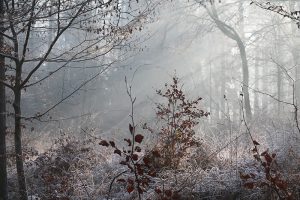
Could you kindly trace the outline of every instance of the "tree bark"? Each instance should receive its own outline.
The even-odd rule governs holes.
[[[22,128],[21,119],[21,85],[20,87],[21,81],[22,67],[17,65],[16,68],[16,83],[14,89],[14,101],[13,105],[15,114],[14,116],[15,124],[15,134],[14,132],[15,148],[16,160],[17,174],[19,190],[20,200],[28,200],[26,185],[26,181],[25,176],[23,162],[22,143],[21,126]]]
[[[282,94],[282,83],[283,85],[282,78],[282,70],[279,66],[275,66],[277,67],[277,94],[278,98],[277,105],[277,116],[280,117],[281,111],[282,111],[281,106]],[[276,28],[274,31],[275,37],[275,54],[277,59],[278,57],[279,61],[283,60],[281,59],[280,48],[280,44],[278,44],[278,41],[280,41],[280,39],[278,35]]]
[[[4,84],[0,84],[0,200],[7,200],[8,198],[7,183],[7,178],[6,159],[6,97],[5,88]],[[4,17],[4,0],[0,0],[0,32],[4,32],[4,28],[3,30],[4,25],[2,21]],[[0,80],[5,80],[5,58],[2,56],[0,56]],[[2,35],[0,35],[0,51],[2,50],[1,49],[4,45],[4,39]]]
[[[254,101],[253,108],[255,117],[256,116],[258,116],[260,108],[259,105],[259,98],[257,90],[258,92],[259,90],[259,81],[260,83],[259,76],[259,63],[258,59],[259,55],[258,57],[259,54],[257,52],[255,59],[255,76],[254,74],[255,78],[254,78],[255,80],[254,87],[256,91],[254,93]]]
[[[248,88],[249,84],[249,77],[248,64],[245,47],[243,43],[237,35],[236,41],[238,45],[240,51],[240,55],[242,60],[243,81],[242,91],[244,96],[244,101],[245,107],[246,117],[249,121],[252,117],[252,115],[250,101],[250,97]]]
[[[225,99],[226,95],[226,75],[225,71],[227,70],[225,70],[226,64],[226,60],[225,56],[224,56],[220,64],[221,64],[221,76],[223,76],[223,77],[220,82],[221,82],[220,89],[220,105],[221,109],[220,118],[221,120],[225,119],[225,115],[230,113],[226,113]],[[221,45],[224,46],[224,44]],[[224,53],[224,51],[221,52]]]
[[[261,82],[262,84],[262,88],[261,88],[263,92],[269,93],[269,89],[271,84],[270,83],[270,77],[266,75],[270,74],[269,68],[265,66],[269,66],[268,65],[268,57],[267,55],[263,53],[262,56],[262,63],[261,65],[265,67],[262,68],[262,72],[263,78]],[[269,115],[270,105],[271,105],[270,98],[262,98],[262,105],[261,110],[262,114],[267,115],[265,116]],[[266,52],[268,51],[267,47],[265,47],[261,50],[264,52]]]
[[[214,4],[212,4],[211,7],[211,11],[206,8],[208,13],[212,19],[213,19],[220,31],[228,37],[236,42],[238,46],[242,63],[242,70],[243,76],[242,89],[244,101],[244,107],[246,114],[246,118],[247,120],[251,120],[252,116],[250,100],[249,92],[248,88],[249,84],[249,77],[248,64],[245,46],[241,38],[237,32],[230,26],[224,22],[220,20]]]
[[[293,38],[293,42],[292,53],[294,64],[296,65],[295,70],[295,79],[294,77],[295,83],[295,102],[299,107],[300,101],[300,60],[299,53],[300,55],[300,50],[299,43],[300,45],[299,35],[299,31],[297,26],[293,23],[291,25],[291,29]],[[296,2],[292,1],[290,1],[289,6],[290,6],[290,10],[293,11],[300,9],[298,8],[294,8],[297,6]]]

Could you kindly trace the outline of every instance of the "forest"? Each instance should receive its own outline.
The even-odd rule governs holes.
[[[203,200],[300,200],[300,91],[300,1],[295,0],[69,0],[0,0],[0,200]]]

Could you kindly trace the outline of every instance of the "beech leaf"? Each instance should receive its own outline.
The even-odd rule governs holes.
[[[132,135],[134,131],[134,128],[130,123],[129,126],[129,130]]]
[[[136,146],[135,149],[135,151],[140,152],[141,152],[141,148],[138,146]]]
[[[127,188],[127,192],[130,193],[134,190],[134,189],[133,185],[128,185]]]
[[[113,147],[115,147],[115,143],[113,141],[109,141],[110,145]]]
[[[135,142],[141,143],[143,140],[144,136],[140,134],[139,134],[135,136]]]
[[[108,147],[109,145],[109,144],[106,140],[102,140],[99,144],[100,145]]]
[[[166,190],[164,191],[167,197],[171,197],[172,195],[172,191],[170,190]]]
[[[253,182],[247,182],[249,183],[245,183],[244,186],[245,188],[249,189],[253,189],[255,186]]]
[[[138,155],[137,154],[133,154],[132,157],[133,160],[136,161],[138,160]]]
[[[125,140],[128,144],[128,146],[131,146],[131,140],[129,139],[124,139],[124,142]]]
[[[156,188],[155,191],[158,195],[159,194],[162,192],[159,188]]]
[[[120,155],[121,157],[121,151],[119,149],[115,149],[114,153]]]

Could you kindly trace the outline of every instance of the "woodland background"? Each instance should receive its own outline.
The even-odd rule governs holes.
[[[300,3],[295,0],[256,1],[236,0],[170,0],[0,0],[0,200],[15,199],[47,199],[51,200],[84,199],[300,199],[300,135],[299,114],[300,90]]]

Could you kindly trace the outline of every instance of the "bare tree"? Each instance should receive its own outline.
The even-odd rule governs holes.
[[[234,28],[224,22],[220,19],[217,11],[214,4],[213,0],[209,5],[201,3],[206,9],[208,14],[215,23],[219,30],[228,37],[236,42],[239,49],[242,62],[242,70],[243,74],[242,91],[244,96],[244,100],[246,115],[246,117],[249,121],[252,117],[252,114],[250,102],[249,92],[248,88],[249,82],[249,75],[248,64],[245,46],[240,36]]]
[[[8,198],[7,189],[7,178],[6,159],[6,104],[5,91],[5,87],[4,85],[0,83],[0,198],[1,200],[5,200]],[[5,57],[1,55],[0,56],[0,80],[4,80],[5,78]],[[4,25],[3,21],[4,17],[4,1],[2,0],[0,2],[0,33],[2,33],[3,31]],[[0,51],[3,46],[4,42],[4,36],[0,34]]]
[[[0,54],[2,60],[7,59],[11,64],[7,67],[11,70],[5,74],[5,69],[1,61],[1,75],[5,76],[0,79],[1,91],[1,96],[5,95],[3,88],[5,86],[13,91],[14,125],[14,134],[16,161],[17,172],[20,200],[28,200],[27,196],[26,181],[24,172],[22,146],[22,121],[25,117],[22,114],[21,104],[23,91],[33,86],[41,83],[68,65],[76,62],[80,63],[99,59],[121,45],[123,41],[129,37],[133,30],[138,28],[147,13],[152,10],[150,2],[138,2],[144,5],[138,10],[132,1],[123,1],[130,4],[131,10],[124,14],[121,9],[120,2],[116,0],[101,1],[87,0],[67,1],[69,0],[49,0],[43,1],[33,0],[29,1],[17,0],[10,1],[4,0],[4,11],[2,15],[3,25],[0,34],[5,40],[0,40],[1,47]],[[62,102],[71,96],[84,86],[90,81],[94,79],[109,68],[112,63],[104,63],[97,73],[93,74],[90,78],[84,81],[76,88],[58,102],[42,113],[38,114],[32,118],[38,119],[48,113]],[[77,42],[75,39],[69,48],[59,49],[59,44],[62,37],[66,37],[73,31],[78,33]],[[39,71],[47,63],[57,63],[57,67],[48,74],[41,78],[37,75]],[[49,42],[38,41],[34,36],[41,32],[46,32],[50,30],[53,32],[53,39]],[[34,53],[34,48],[29,44],[38,43],[39,51]],[[120,21],[125,21],[122,26],[120,26]],[[3,137],[3,131],[1,128],[1,137]],[[6,147],[1,142],[1,148]],[[6,164],[1,162],[1,166]],[[1,120],[1,123],[6,122]]]

